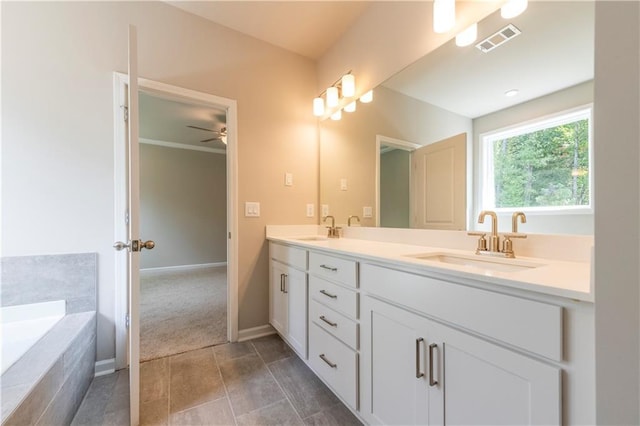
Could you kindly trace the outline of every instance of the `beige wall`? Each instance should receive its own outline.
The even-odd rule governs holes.
[[[268,323],[268,278],[267,247],[264,241],[264,224],[316,223],[317,218],[305,218],[305,204],[317,201],[317,144],[316,121],[310,113],[310,101],[316,94],[316,73],[313,61],[204,20],[161,2],[2,2],[2,254],[6,256],[79,252],[97,252],[99,261],[98,316],[98,360],[114,357],[114,224],[114,151],[112,71],[127,72],[127,25],[137,25],[139,45],[139,72],[142,77],[238,100],[239,212],[246,201],[261,201],[261,218],[239,218],[239,329]],[[283,186],[283,175],[286,171],[294,173],[294,187]]]
[[[340,121],[325,120],[321,122],[320,178],[321,204],[329,204],[330,214],[335,215],[337,223],[346,223],[348,216],[354,214],[361,217],[363,226],[375,226],[375,217],[378,213],[374,210],[372,218],[362,218],[363,206],[375,207],[375,179],[376,135],[378,134],[422,145],[426,145],[463,132],[471,133],[471,119],[457,115],[442,109],[380,86],[374,90],[374,102],[367,104],[359,104],[355,113],[344,113]],[[348,190],[343,192],[340,188],[341,178],[347,178]]]
[[[475,221],[481,209],[480,202],[480,136],[484,133],[515,125],[581,106],[593,103],[594,97],[594,84],[592,80],[515,106],[507,109],[495,112],[473,120],[474,186],[474,211],[472,223],[472,229],[485,229]],[[522,232],[533,233],[576,234],[593,235],[594,217],[593,213],[571,214],[566,213],[558,214],[540,213],[542,214],[527,213],[527,223],[521,227]],[[501,214],[498,220],[500,231],[507,232],[511,230],[511,214]],[[599,143],[594,137],[593,144]]]
[[[142,239],[153,239],[156,244],[155,248],[141,256],[141,268],[149,268],[227,262],[226,173],[226,155],[200,151],[172,148],[146,144],[140,144],[140,231]]]

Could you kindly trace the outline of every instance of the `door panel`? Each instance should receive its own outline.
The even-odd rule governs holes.
[[[270,323],[280,334],[285,335],[287,334],[288,313],[287,296],[284,292],[284,278],[287,273],[287,269],[286,266],[276,261],[271,260],[271,273],[270,310]]]
[[[413,197],[411,218],[413,228],[459,230],[466,228],[466,132],[445,140],[425,146],[412,152],[412,193]]]
[[[288,268],[287,276],[285,282],[285,288],[288,306],[288,336],[290,344],[294,347],[303,358],[307,359],[307,280],[306,273],[292,268]]]

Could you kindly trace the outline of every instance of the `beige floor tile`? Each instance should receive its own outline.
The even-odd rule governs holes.
[[[187,410],[171,414],[170,421],[170,426],[205,425],[235,425],[234,417],[227,398],[227,397],[212,401]]]
[[[157,399],[152,401],[141,403],[140,408],[140,426],[163,426],[168,425],[168,397]]]
[[[151,361],[145,362],[140,364],[140,399],[141,403],[160,399],[168,397],[170,372],[169,358],[161,358]]]

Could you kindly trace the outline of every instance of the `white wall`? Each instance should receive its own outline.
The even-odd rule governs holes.
[[[589,81],[524,103],[474,119],[473,121],[474,203],[473,216],[471,221],[472,229],[483,229],[487,227],[477,224],[478,213],[482,210],[481,204],[481,194],[480,141],[480,136],[484,133],[515,125],[580,106],[593,103],[593,81]],[[521,226],[520,231],[528,233],[567,234],[593,235],[593,227],[594,217],[593,213],[570,214],[566,213],[556,214],[529,212],[525,210],[528,219],[526,224]],[[499,214],[499,226],[501,232],[511,232],[511,213],[508,214]],[[594,145],[599,142],[594,137]]]
[[[226,173],[226,155],[208,152],[173,148],[147,144],[140,144],[140,231],[142,239],[152,239],[157,244],[153,250],[147,251],[140,258],[140,268],[149,268],[227,262]]]
[[[114,201],[114,149],[112,71],[127,72],[127,30],[129,23],[138,27],[139,69],[141,77],[238,100],[238,148],[239,166],[238,211],[243,212],[244,201],[261,201],[261,218],[238,218],[239,272],[239,329],[259,326],[268,323],[268,251],[264,239],[265,223],[316,223],[317,219],[305,217],[305,204],[317,200],[317,142],[316,121],[309,111],[310,100],[317,94],[315,64],[308,59],[215,24],[161,2],[2,2],[1,42],[2,66],[2,250],[4,256],[88,252],[98,252],[98,360],[114,357]],[[284,187],[282,177],[285,171],[294,173],[294,187]]]
[[[599,425],[635,425],[640,424],[640,244],[640,57],[640,2],[603,1],[596,4],[595,73],[595,205],[595,285],[596,367],[596,418]]]

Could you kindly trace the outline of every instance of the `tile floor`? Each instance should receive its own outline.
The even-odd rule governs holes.
[[[273,335],[245,342],[221,345],[188,352],[147,362],[141,364],[141,425],[361,425],[358,420],[309,369],[277,335]],[[128,380],[126,372],[96,378],[74,420],[73,425],[120,425],[128,423],[128,389],[123,389],[122,384]],[[107,401],[100,404],[91,403],[94,399]],[[127,406],[119,408],[123,401]]]

